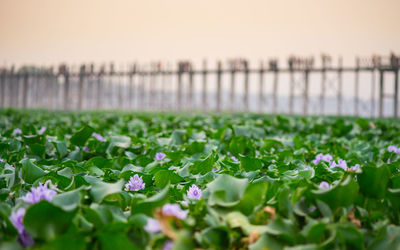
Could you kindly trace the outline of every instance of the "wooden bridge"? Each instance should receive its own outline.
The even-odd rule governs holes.
[[[333,114],[325,111],[328,99],[336,102],[336,115],[388,116],[384,111],[388,108],[384,101],[391,100],[390,116],[398,117],[398,90],[400,57],[392,54],[388,56],[357,57],[353,67],[344,67],[342,58],[338,59],[334,67],[331,56],[321,55],[318,68],[314,57],[289,57],[285,67],[279,67],[279,60],[273,59],[260,62],[257,68],[251,68],[249,61],[241,58],[230,59],[223,63],[219,61],[214,69],[208,68],[206,60],[198,70],[190,61],[179,61],[175,68],[168,64],[157,62],[146,65],[133,64],[124,69],[115,70],[114,64],[97,66],[91,64],[78,67],[63,65],[57,67],[41,68],[25,66],[18,69],[14,67],[0,69],[0,107],[41,108],[70,110],[75,109],[105,109],[181,111],[243,111],[298,114]],[[353,89],[351,112],[347,104],[344,110],[343,80],[344,74],[351,74]],[[318,93],[310,94],[311,77],[317,76]],[[359,94],[368,88],[371,96],[362,99]],[[285,93],[279,93],[278,88],[286,83],[289,87]],[[390,85],[395,88],[390,95],[385,92],[385,88]],[[360,74],[369,75],[367,80],[360,81]],[[283,74],[287,78],[284,84],[282,79]]]

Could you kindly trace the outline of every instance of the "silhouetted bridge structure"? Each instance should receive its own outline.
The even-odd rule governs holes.
[[[220,60],[214,69],[207,68],[206,60],[198,70],[190,61],[179,61],[175,68],[168,64],[158,62],[147,65],[132,64],[124,69],[116,70],[113,64],[97,66],[91,64],[78,67],[63,65],[58,67],[40,68],[32,66],[25,66],[18,69],[14,67],[0,69],[0,107],[40,108],[70,110],[101,109],[178,111],[247,111],[268,113],[354,115],[371,116],[389,116],[398,117],[398,90],[400,57],[393,54],[387,57],[379,56],[356,58],[354,67],[344,67],[340,57],[334,67],[331,56],[320,55],[320,66],[316,67],[315,59],[311,57],[304,58],[292,56],[287,59],[286,67],[280,67],[278,60],[274,59],[262,62],[255,68],[251,68],[247,60],[239,58],[228,60],[224,65]],[[392,88],[391,95],[384,92],[388,86]],[[286,90],[282,93],[282,88]]]

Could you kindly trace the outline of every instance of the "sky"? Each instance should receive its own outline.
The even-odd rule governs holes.
[[[123,63],[159,60],[174,62],[179,59],[190,59],[200,64],[202,59],[214,60],[236,57],[245,57],[255,64],[261,59],[277,57],[282,59],[291,54],[319,56],[322,52],[337,56],[342,55],[346,64],[353,64],[355,55],[368,56],[374,53],[387,55],[391,50],[400,54],[400,0],[394,0],[245,0],[200,0],[72,0],[0,0],[0,65],[21,64],[32,64],[49,65],[64,62],[76,64],[94,62],[100,63],[107,62]]]

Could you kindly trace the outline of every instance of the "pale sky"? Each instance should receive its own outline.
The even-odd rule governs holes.
[[[109,62],[124,63],[136,61],[143,62],[160,59],[173,62],[181,58],[189,58],[198,62],[204,58],[212,60],[239,56],[249,58],[253,62],[270,57],[284,57],[293,53],[303,55],[319,55],[322,51],[335,55],[343,54],[346,63],[353,63],[355,55],[388,54],[391,50],[400,54],[400,0],[244,0],[240,1],[232,0],[72,0],[0,0],[0,65],[16,63],[47,64],[65,62],[71,63],[96,62]]]

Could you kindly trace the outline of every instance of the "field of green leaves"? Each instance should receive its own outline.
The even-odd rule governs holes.
[[[360,118],[262,116],[254,114],[191,115],[109,112],[63,113],[36,111],[0,110],[0,249],[18,249],[24,247],[34,249],[283,249],[400,249],[400,125],[400,121],[383,119],[368,120]]]

